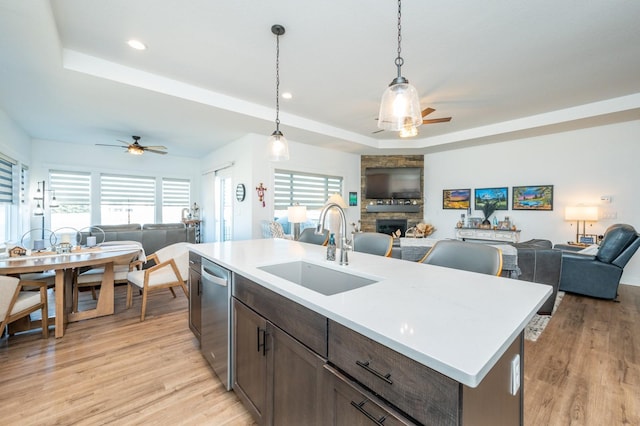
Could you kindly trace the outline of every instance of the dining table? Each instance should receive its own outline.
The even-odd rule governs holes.
[[[114,264],[130,263],[142,251],[134,246],[112,246],[106,247],[80,248],[67,253],[46,252],[34,253],[30,255],[11,257],[0,259],[0,275],[8,275],[17,276],[21,274],[38,272],[55,271],[55,338],[64,337],[65,327],[67,323],[114,314]],[[85,267],[97,267],[104,267],[103,277],[97,303],[95,308],[78,312],[71,312],[72,281],[74,269]],[[43,319],[43,326],[47,319]]]

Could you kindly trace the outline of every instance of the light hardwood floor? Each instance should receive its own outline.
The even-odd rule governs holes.
[[[133,309],[125,310],[124,287],[116,287],[116,315],[70,324],[64,338],[43,340],[39,331],[17,335],[0,341],[0,399],[2,407],[0,425],[93,425],[97,424],[246,425],[254,424],[233,393],[225,391],[198,351],[197,341],[188,328],[186,298],[179,294],[174,300],[167,291],[150,295],[147,320],[139,322],[140,298],[135,298]],[[640,287],[624,286],[620,287],[620,304],[567,294],[538,342],[525,342],[525,425],[640,425]],[[90,299],[89,293],[82,293],[82,300]]]

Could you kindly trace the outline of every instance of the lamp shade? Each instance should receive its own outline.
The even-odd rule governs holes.
[[[422,118],[418,93],[414,86],[405,81],[396,84],[395,79],[383,94],[380,106],[378,121],[378,128],[391,131],[400,131],[406,128],[417,127],[422,124]]]
[[[565,208],[565,220],[570,221],[597,221],[599,214],[597,206],[570,206]]]
[[[327,204],[333,203],[336,204],[342,208],[347,208],[348,206],[347,204],[341,195],[337,193],[333,193],[329,198],[326,203]]]
[[[296,206],[288,206],[288,221],[291,223],[301,223],[307,221],[307,210],[306,206],[294,205]]]

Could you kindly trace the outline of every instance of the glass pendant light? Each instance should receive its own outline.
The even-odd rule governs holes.
[[[284,161],[289,160],[289,153],[287,140],[279,129],[280,120],[279,119],[279,37],[285,33],[285,29],[283,26],[275,24],[271,28],[272,33],[276,35],[276,121],[275,119],[276,129],[268,139],[269,160],[274,161]]]
[[[401,56],[401,0],[398,0],[398,44],[397,51],[398,55],[395,60],[395,64],[397,68],[397,76],[390,84],[383,94],[379,112],[378,125],[379,129],[394,131],[401,131],[406,128],[416,128],[422,124],[422,118],[418,93],[414,86],[410,85],[408,80],[401,75],[401,70],[404,60]]]

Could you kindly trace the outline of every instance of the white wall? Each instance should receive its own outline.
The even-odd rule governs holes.
[[[234,162],[233,171],[234,188],[238,182],[246,185],[246,198],[242,203],[234,201],[234,240],[242,239],[261,238],[260,220],[272,220],[274,215],[273,200],[274,169],[281,169],[339,176],[344,178],[344,189],[343,198],[347,199],[348,192],[355,191],[360,192],[360,156],[289,141],[290,160],[283,162],[269,162],[267,152],[267,135],[250,134],[213,152],[202,161],[202,170],[206,172],[219,166]],[[203,198],[206,202],[204,217],[205,225],[204,234],[205,241],[215,241],[215,233],[206,223],[212,221],[213,195],[213,175],[209,173],[203,176]],[[267,189],[265,196],[265,207],[260,203],[255,188],[262,182]],[[359,207],[347,208],[347,218],[349,223],[357,221],[359,217]]]
[[[640,132],[640,120],[537,137],[484,146],[425,155],[425,220],[435,225],[437,229],[434,237],[449,238],[454,236],[454,228],[463,210],[442,210],[442,189],[469,188],[509,187],[509,203],[511,204],[511,187],[525,185],[554,185],[554,202],[553,211],[497,211],[499,219],[507,214],[521,231],[521,241],[535,238],[550,239],[554,244],[575,241],[576,224],[564,221],[564,207],[582,204],[599,206],[601,211],[618,214],[616,219],[602,219],[587,229],[587,233],[602,234],[610,224],[627,223],[640,230],[640,199],[638,195],[640,146],[638,139]],[[621,283],[640,285],[640,254],[636,254],[626,266]],[[611,204],[603,204],[600,200],[601,195],[609,195],[613,198]],[[474,216],[482,216],[482,211],[471,211]]]
[[[0,108],[0,152],[22,164],[30,166],[31,154],[31,140],[25,132]],[[16,203],[9,208],[13,211],[10,216],[15,219],[14,222],[8,224],[8,232],[7,239],[10,241],[18,241],[22,234],[30,228],[29,208],[24,208],[21,203]]]

